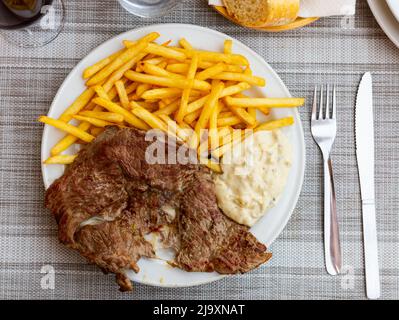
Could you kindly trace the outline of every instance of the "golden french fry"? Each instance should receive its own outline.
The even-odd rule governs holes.
[[[144,49],[144,52],[152,54],[170,59],[174,59],[178,61],[183,61],[187,58],[184,52],[180,52],[174,49],[160,45],[153,43],[149,43],[147,47],[147,48]],[[136,45],[138,43],[135,41],[130,41],[126,40],[122,42],[124,43],[124,45],[128,48],[130,48]]]
[[[196,75],[195,78],[199,80],[206,80],[210,78],[214,77],[218,75],[224,71],[226,67],[226,64],[222,63],[219,63],[206,69]]]
[[[215,62],[223,62],[227,64],[246,66],[250,64],[248,61],[244,56],[236,54],[230,54],[232,55],[213,52],[200,51],[199,53],[199,57],[201,60]]]
[[[122,49],[108,57],[105,58],[99,61],[93,65],[85,69],[83,73],[83,78],[86,79],[90,78],[91,77],[101,70],[106,66],[109,64],[122,54],[125,50],[126,49]]]
[[[225,102],[230,106],[248,108],[260,108],[258,107],[267,108],[287,108],[298,107],[303,105],[306,99],[300,98],[238,98],[226,97]]]
[[[52,156],[58,155],[62,152],[69,148],[72,144],[76,142],[78,139],[75,135],[68,134],[57,143],[54,145],[50,151]],[[78,125],[79,129],[83,131],[88,131],[91,125],[87,122],[83,122]],[[93,110],[93,111],[97,112],[102,110],[102,107],[98,106],[97,105],[96,107],[94,103],[91,103],[95,106]]]
[[[236,81],[225,81],[225,86],[228,87],[238,84]]]
[[[157,66],[163,69],[165,69],[167,66],[167,62],[165,61],[162,62],[157,65]]]
[[[186,128],[181,127],[172,119],[168,116],[163,114],[158,116],[161,119],[167,124],[168,128],[168,132],[173,136],[184,142],[190,137],[190,134],[188,134]]]
[[[157,57],[157,55],[155,54],[151,54],[151,53],[147,55],[146,58],[147,59],[152,59]],[[171,40],[166,41],[165,43],[161,44],[161,46],[166,47],[171,43]]]
[[[122,66],[111,74],[111,75],[103,85],[104,89],[108,92],[114,87],[115,82],[122,79],[124,75],[124,73],[134,67],[135,64],[145,57],[146,53],[141,53]]]
[[[90,133],[96,137],[102,133],[102,131],[103,133],[105,129],[100,127],[101,128],[96,127],[92,127],[94,128],[91,128]]]
[[[258,77],[241,73],[223,72],[209,78],[213,79],[224,80],[241,82],[245,82],[252,85],[264,87],[266,83],[264,78]]]
[[[141,98],[145,99],[146,100],[153,99],[157,99],[174,98],[182,95],[182,89],[174,88],[158,88],[156,89],[152,89],[147,91],[142,94]]]
[[[41,116],[40,118],[39,116],[39,122],[41,122],[57,128],[63,131],[75,136],[80,139],[86,142],[91,142],[95,137],[91,135],[77,127],[66,123],[60,120],[53,119],[49,117],[45,116]]]
[[[247,125],[252,126],[256,125],[256,109],[254,109],[255,111],[255,116],[254,116],[249,113],[243,108],[231,106],[228,104],[227,104],[232,112],[247,124]],[[227,99],[227,98],[228,97],[224,98]]]
[[[130,84],[126,87],[126,92],[128,95],[131,94],[131,93],[136,91],[137,87],[140,84],[136,82],[134,82]]]
[[[246,111],[256,120],[256,108],[248,108]]]
[[[174,64],[168,64],[168,66],[166,68],[167,71],[178,74],[185,74],[187,73],[189,68],[189,64],[183,63],[176,63]]]
[[[294,124],[294,118],[292,117],[285,117],[287,118],[277,119],[279,120],[274,120],[261,124],[254,129],[255,132],[265,130],[265,131],[269,131],[277,129],[283,127],[289,126]]]
[[[218,118],[226,118],[231,117],[236,115],[231,111],[225,111],[220,113]]]
[[[223,145],[231,141],[231,139],[229,140],[230,136],[232,139],[233,128],[228,126],[224,126],[226,127],[220,127],[218,128],[219,146]]]
[[[44,161],[44,164],[63,164],[65,165],[73,163],[74,160],[76,159],[77,155],[56,155],[58,156],[53,156]]]
[[[188,88],[184,89],[183,93],[179,110],[176,116],[176,120],[178,123],[182,123],[184,118],[187,113],[187,108],[192,86],[193,86],[194,80],[198,66],[198,55],[194,55],[191,61],[191,62],[187,75],[187,79],[190,83],[190,85]]]
[[[191,125],[192,124],[199,118],[202,112],[202,109],[199,109],[185,116],[184,121],[189,124]]]
[[[165,77],[175,79],[185,79],[185,77],[179,74],[175,74],[168,71],[156,65],[148,64],[144,63],[143,68],[144,72],[150,75]]]
[[[152,112],[156,110],[158,110],[158,103],[156,102],[149,102],[149,100],[145,101],[134,101],[138,104],[149,111]],[[131,108],[131,105],[129,105],[129,108]]]
[[[115,125],[112,123],[104,120],[88,117],[79,115],[75,115],[74,118],[75,119],[81,121],[85,121],[97,127],[104,127],[112,125]]]
[[[233,44],[232,40],[228,39],[224,41],[224,53],[227,54],[232,54],[232,44]]]
[[[221,94],[220,98],[221,98],[244,91],[250,88],[250,84],[244,82],[228,87],[224,88]],[[202,97],[199,99],[194,101],[188,105],[187,109],[187,113],[190,114],[203,107],[205,103],[209,96],[209,95]]]
[[[209,138],[210,149],[216,149],[219,145],[218,124],[218,116],[223,107],[222,103],[218,103],[216,107],[212,110],[211,115],[209,121],[209,135],[208,140]]]
[[[236,144],[240,143],[246,138],[253,134],[252,132],[247,132],[240,130],[233,130],[233,132],[229,135],[225,136],[222,140],[223,140],[221,147],[218,148],[212,151],[212,156],[217,159],[221,158],[224,154],[232,149]]]
[[[187,113],[189,114],[194,112],[202,108],[205,104],[209,97],[209,94],[196,100],[190,103],[187,108]]]
[[[180,124],[180,127],[183,129],[187,129],[192,130],[192,127],[188,124],[184,122]]]
[[[90,111],[83,111],[78,114],[81,116],[83,116],[98,119],[107,121],[115,123],[121,123],[124,121],[124,117],[121,115],[117,113],[108,112]]]
[[[117,91],[121,105],[126,109],[130,108],[129,107],[129,102],[128,95],[126,91],[125,87],[122,81],[120,80],[119,80],[115,82],[115,87]]]
[[[173,135],[177,135],[177,130],[178,124],[172,119],[169,116],[162,114],[158,116],[156,116],[160,119],[168,126],[168,131],[173,133]]]
[[[147,63],[157,65],[165,61],[165,58],[163,57],[153,57],[155,58],[147,59],[147,58],[140,63],[140,65],[144,65],[144,63]]]
[[[256,121],[257,119],[257,109],[255,108],[247,108],[247,110],[246,110],[250,116],[254,119],[255,119],[255,122],[252,124],[250,124],[246,123],[248,124],[247,128],[252,129],[258,125],[258,121]]]
[[[92,86],[97,84],[104,80],[116,70],[118,69],[128,62],[136,56],[148,46],[149,42],[156,40],[160,36],[156,31],[145,36],[137,42],[137,44],[129,48],[125,51],[112,62],[90,79],[87,83],[88,86]]]
[[[247,66],[243,73],[246,75],[251,76],[253,75],[253,73],[250,67],[248,66]]]
[[[186,88],[183,92],[180,104],[180,108],[179,108],[175,118],[178,123],[184,122],[183,121],[185,114],[186,116],[187,111],[187,107],[191,89],[190,88]],[[190,79],[191,83],[193,83],[193,81],[194,80]]]
[[[129,101],[135,100],[134,101],[141,99],[140,98],[136,93],[135,93],[133,93],[128,96]]]
[[[148,125],[144,122],[125,109],[114,103],[110,101],[100,98],[94,98],[93,102],[103,107],[111,112],[117,113],[122,115],[124,118],[126,122],[135,127],[140,129],[145,130],[149,129]]]
[[[243,56],[238,54],[227,54],[215,52],[196,50],[189,50],[178,48],[172,48],[174,49],[181,52],[185,53],[187,57],[191,58],[194,54],[198,54],[200,60],[204,61],[217,62],[223,62],[227,64],[246,66],[250,65],[249,64],[248,60]]]
[[[139,118],[150,126],[150,127],[155,129],[159,129],[165,132],[169,132],[166,124],[160,119],[158,117],[136,103],[136,102],[132,101],[130,104],[132,109],[132,113],[134,114]]]
[[[99,98],[100,97],[104,99],[110,100],[109,96],[108,95],[108,94],[103,87],[103,86],[98,85],[93,87],[95,91]]]
[[[235,94],[246,90],[250,88],[251,87],[248,83],[244,82],[243,82],[238,83],[238,84],[227,87],[222,91],[221,98]]]
[[[233,117],[219,118],[217,123],[218,127],[229,126],[233,126],[239,124],[243,122],[241,118],[237,116],[231,116]]]
[[[174,98],[165,98],[161,100],[165,103],[165,107],[166,106],[168,105],[177,99],[176,97]]]
[[[221,82],[220,82],[212,88],[211,94],[209,96],[202,111],[198,121],[197,122],[195,126],[195,132],[197,136],[197,137],[201,138],[200,134],[200,130],[206,128],[207,125],[213,109],[218,107],[217,103],[221,93],[222,93],[224,86],[225,85]],[[190,140],[190,147],[195,147],[195,148],[199,145],[193,145]]]
[[[182,38],[179,40],[179,44],[185,49],[189,50],[193,50],[193,48],[191,44],[184,38]]]
[[[95,94],[95,92],[92,88],[88,88],[67,108],[59,118],[59,120],[65,122],[69,122],[72,118],[73,115],[79,113],[91,100]]]
[[[69,148],[69,147],[79,139],[75,136],[70,134],[68,134],[56,144],[54,145],[50,151],[51,155],[54,156],[58,155],[62,152]],[[81,130],[85,132],[89,129],[91,125],[87,122],[83,122],[77,127]]]
[[[115,87],[111,88],[107,93],[108,97],[111,101],[116,98],[118,94]],[[121,80],[123,82],[127,82],[122,80]]]
[[[197,55],[194,55],[192,58],[187,74],[187,79],[193,79],[195,78],[198,67],[198,65],[199,59]]]
[[[224,63],[225,65],[225,71],[228,72],[232,72],[241,73],[244,71],[243,70],[240,66],[236,65],[232,65]],[[204,61],[199,61],[198,68],[203,69],[207,69],[211,67],[215,66],[215,64],[214,62]],[[168,65],[168,69],[170,65],[172,69],[175,68],[178,70],[180,69],[181,72],[185,65],[186,70],[184,73],[187,72],[188,66],[187,62],[182,64],[174,64]],[[175,72],[178,73],[182,73],[180,72]],[[170,70],[170,71],[174,72],[171,70]]]
[[[153,113],[156,115],[160,115],[162,114],[166,115],[169,115],[175,112],[179,108],[180,104],[180,99],[176,99],[171,103],[163,108]]]
[[[268,116],[270,114],[270,110],[269,108],[261,107],[256,108],[261,111],[264,115]],[[247,108],[251,110],[254,108]]]
[[[242,72],[242,68],[241,67],[237,65],[233,65],[225,64],[225,72],[229,72],[240,73]],[[210,63],[205,62],[203,65],[204,67],[208,64]],[[205,67],[204,69],[206,69]]]
[[[147,90],[151,89],[152,86],[150,84],[142,83],[143,84],[139,84],[136,90],[136,95],[140,98],[142,98],[143,92],[144,94]]]
[[[190,62],[190,60],[186,60],[188,61],[184,63],[179,63],[169,64],[166,68],[167,71],[177,74],[187,74],[189,68]],[[218,65],[211,62],[201,61],[199,61],[198,65],[198,69],[207,69],[216,65]],[[242,70],[239,66],[223,64],[225,65],[225,67],[224,71],[235,72],[242,72]]]
[[[125,76],[130,80],[155,85],[163,87],[171,87],[183,89],[190,87],[190,81],[183,79],[173,79],[169,78],[150,75],[138,73],[133,71],[126,71]],[[204,91],[208,91],[211,89],[211,85],[207,81],[194,80],[193,85],[193,89]]]

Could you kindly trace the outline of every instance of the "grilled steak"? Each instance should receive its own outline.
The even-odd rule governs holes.
[[[110,127],[93,142],[81,151],[74,163],[67,168],[63,176],[54,182],[46,193],[46,205],[52,212],[56,219],[59,229],[59,238],[62,243],[78,251],[91,263],[97,264],[105,273],[111,272],[116,274],[117,281],[122,291],[131,290],[133,286],[125,274],[126,268],[139,272],[137,261],[142,257],[156,257],[152,245],[143,236],[168,224],[170,232],[164,241],[177,250],[174,265],[188,271],[215,271],[226,274],[247,272],[271,258],[271,254],[266,252],[266,247],[250,234],[247,227],[237,224],[224,215],[218,207],[210,171],[206,167],[196,164],[149,164],[145,157],[147,149],[152,142],[145,141],[145,133],[134,129],[119,129],[115,127]],[[175,216],[169,214],[171,210],[175,212]]]

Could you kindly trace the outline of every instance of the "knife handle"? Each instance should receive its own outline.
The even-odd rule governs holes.
[[[324,235],[325,257],[326,268],[328,273],[332,275],[336,275],[340,273],[341,270],[342,260],[339,236],[338,220],[336,206],[336,200],[331,157],[326,161],[324,161]]]
[[[366,283],[367,297],[370,299],[378,299],[380,296],[380,282],[379,269],[378,248],[377,233],[376,222],[375,205],[374,200],[363,200],[362,206],[363,216],[363,223],[364,245],[365,265]]]

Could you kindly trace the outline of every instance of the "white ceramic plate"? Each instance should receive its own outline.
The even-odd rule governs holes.
[[[196,48],[219,51],[223,49],[224,40],[230,38],[226,35],[206,28],[191,25],[175,24],[164,24],[146,27],[130,31],[120,35],[106,42],[94,50],[73,69],[60,88],[52,104],[48,115],[55,118],[59,117],[63,111],[84,89],[84,82],[81,77],[82,71],[88,66],[120,49],[122,40],[127,39],[136,39],[154,30],[161,34],[160,43],[170,39],[175,42],[182,37],[188,38]],[[295,117],[295,125],[284,130],[291,140],[293,148],[293,165],[287,185],[276,207],[270,210],[251,230],[259,240],[269,246],[281,232],[287,223],[296,205],[302,187],[305,163],[305,149],[303,131],[299,115],[296,109],[282,109],[273,111],[270,117],[275,118],[290,116]],[[129,271],[129,276],[133,280],[145,284],[168,287],[191,286],[210,282],[223,277],[216,273],[190,273],[171,267],[161,260],[141,259],[139,263],[141,271],[137,274]],[[267,63],[256,53],[238,41],[233,39],[235,52],[245,55],[250,62],[253,72],[265,78],[267,83],[267,87],[252,90],[249,94],[254,94],[258,96],[281,97],[290,97],[289,92],[279,77]],[[64,135],[61,131],[49,126],[45,126],[42,141],[41,157],[43,161],[49,156],[51,147]],[[48,188],[52,182],[63,174],[64,166],[58,165],[41,166],[45,187]],[[73,154],[78,150],[68,150]],[[274,254],[284,254],[284,252],[277,252]]]
[[[377,21],[383,30],[392,42],[399,48],[399,23],[396,19],[389,7],[386,0],[367,0],[370,8]]]
[[[397,21],[399,21],[399,0],[386,0],[387,3],[391,10],[391,11],[394,15]]]

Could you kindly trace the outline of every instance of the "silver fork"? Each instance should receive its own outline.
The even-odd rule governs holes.
[[[326,100],[324,105],[324,86],[321,86],[318,103],[318,86],[315,87],[311,123],[311,130],[314,140],[318,145],[323,155],[324,171],[324,238],[325,260],[327,272],[332,275],[336,275],[340,273],[342,262],[339,234],[339,229],[336,208],[336,200],[333,176],[332,163],[330,154],[336,135],[337,128],[336,121],[336,86],[334,85],[332,96],[332,107],[330,104],[330,88],[328,84],[325,95]]]

